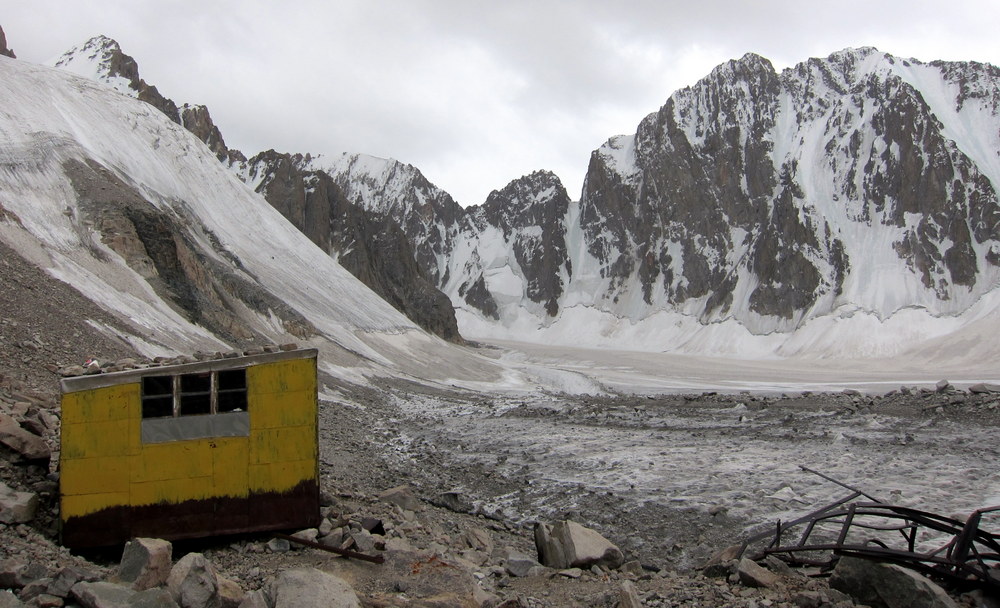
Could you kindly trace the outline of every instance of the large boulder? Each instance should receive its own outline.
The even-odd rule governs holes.
[[[28,461],[49,461],[51,454],[50,450],[42,438],[22,428],[16,420],[10,416],[0,413],[0,443],[15,451],[24,459]]]
[[[565,520],[551,526],[539,522],[535,527],[535,541],[540,563],[551,568],[564,569],[573,567],[586,568],[596,565],[611,569],[618,569],[624,562],[624,555],[620,549],[597,532],[570,520]]]
[[[80,582],[73,586],[71,593],[72,597],[78,601],[83,608],[127,608],[132,597],[137,593],[133,590],[124,586],[108,582]]]
[[[314,568],[303,568],[283,571],[272,582],[270,595],[273,600],[273,608],[360,608],[360,601],[351,586],[342,579]]]
[[[830,579],[830,587],[848,594],[858,602],[876,608],[957,608],[957,604],[942,588],[926,578],[915,572],[897,565],[877,562],[849,556],[842,556],[839,561]]]
[[[174,600],[183,608],[220,608],[219,588],[218,577],[210,562],[200,553],[189,553],[179,560],[173,567],[167,579],[167,587]]]
[[[125,544],[117,576],[118,581],[127,584],[137,591],[158,587],[166,583],[172,568],[172,546],[170,542],[161,539],[143,538],[136,538]]]
[[[0,481],[0,523],[11,524],[30,522],[34,519],[38,504],[38,496],[33,493],[16,491]]]

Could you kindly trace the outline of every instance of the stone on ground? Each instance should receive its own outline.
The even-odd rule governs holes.
[[[164,585],[169,577],[172,566],[172,544],[166,540],[149,538],[136,538],[125,544],[117,576],[118,581],[127,584],[137,591],[141,591]]]
[[[30,461],[49,461],[51,452],[43,438],[22,428],[13,417],[0,413],[0,443],[18,453],[24,459]]]
[[[38,504],[38,496],[33,493],[16,491],[0,481],[0,523],[11,524],[30,522],[34,519]]]
[[[939,586],[920,574],[900,566],[882,563],[843,555],[835,568],[830,580],[830,586],[849,595],[858,602],[876,608],[957,608],[956,602]]]
[[[570,520],[564,520],[552,526],[540,523],[535,526],[535,541],[541,563],[551,568],[562,569],[573,567],[587,568],[596,565],[611,569],[618,569],[624,562],[624,556],[621,550],[597,532]]]
[[[218,577],[213,567],[204,556],[199,553],[189,553],[182,558],[173,566],[167,580],[167,587],[174,600],[183,608],[215,608],[219,607],[218,590]]]
[[[108,582],[80,582],[72,587],[71,596],[76,599],[83,608],[125,608],[129,606],[129,600],[137,593],[133,590],[124,586]]]
[[[741,583],[746,586],[751,587],[757,587],[772,588],[776,587],[779,581],[779,577],[748,558],[744,558],[739,561],[737,568],[737,574]]]
[[[174,600],[168,590],[164,588],[154,588],[140,591],[131,597],[128,604],[129,608],[180,608]]]
[[[314,568],[284,570],[272,582],[270,595],[273,599],[273,608],[360,608],[361,605],[353,589],[342,579]]]
[[[423,510],[423,504],[413,493],[410,487],[406,485],[402,485],[384,491],[377,496],[381,501],[398,506],[402,509],[415,512]]]
[[[619,599],[618,608],[642,608],[642,603],[638,595],[635,585],[630,581],[622,581],[619,591]]]

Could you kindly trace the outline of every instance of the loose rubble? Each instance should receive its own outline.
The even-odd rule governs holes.
[[[319,527],[294,532],[293,538],[385,558],[381,565],[348,559],[267,534],[188,542],[176,546],[159,539],[133,539],[113,562],[104,557],[74,555],[56,544],[59,412],[56,385],[58,378],[78,373],[104,373],[232,356],[228,353],[202,353],[194,357],[151,360],[130,357],[51,370],[49,385],[0,379],[0,606],[108,606],[272,608],[307,605],[324,597],[323,606],[445,607],[646,606],[709,606],[817,608],[876,605],[860,584],[833,582],[850,578],[842,573],[831,579],[810,578],[772,561],[754,562],[722,553],[702,572],[669,567],[660,555],[642,553],[634,542],[618,543],[572,517],[526,523],[483,510],[473,485],[457,488],[444,477],[422,473],[411,461],[402,468],[390,446],[374,447],[379,429],[359,411],[344,409],[321,425],[327,445],[321,466],[324,478],[322,517]],[[926,391],[900,390],[880,399],[857,394],[830,395],[825,400],[846,411],[919,405],[924,416],[972,416],[996,418],[1000,404],[1000,386],[975,385],[964,392],[947,383]],[[908,571],[902,575],[941,605],[977,605],[972,595],[956,600]],[[339,386],[346,399],[368,404],[379,396]],[[294,347],[269,345],[237,354],[273,352]],[[893,589],[894,598],[908,598],[910,590]],[[592,410],[615,414],[615,405]],[[708,554],[722,548],[718,545],[704,547]],[[525,410],[519,415],[546,415]]]

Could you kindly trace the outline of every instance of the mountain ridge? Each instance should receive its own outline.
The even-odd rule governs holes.
[[[918,62],[862,46],[807,60],[778,72],[765,57],[751,53],[717,66],[703,79],[676,92],[638,124],[635,134],[614,136],[592,153],[579,202],[562,195],[537,204],[552,184],[533,173],[492,192],[485,203],[462,209],[411,165],[354,153],[309,157],[301,170],[325,173],[351,203],[394,220],[411,243],[419,270],[452,300],[463,332],[496,337],[530,339],[565,334],[560,325],[578,325],[581,309],[601,320],[579,339],[602,344],[635,334],[621,326],[684,326],[676,341],[692,346],[718,323],[757,337],[774,352],[785,352],[769,336],[785,336],[779,343],[797,344],[794,333],[821,318],[849,320],[857,313],[884,320],[911,308],[932,316],[960,317],[1000,283],[1000,215],[996,184],[1000,182],[997,68],[974,62]],[[640,339],[637,348],[659,347]]]

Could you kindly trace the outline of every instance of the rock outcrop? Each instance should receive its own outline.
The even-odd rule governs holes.
[[[411,242],[397,223],[388,215],[367,210],[349,201],[339,186],[325,170],[316,167],[311,156],[283,154],[270,150],[249,159],[239,172],[250,185],[316,244],[339,261],[341,265],[397,309],[426,330],[448,340],[461,342],[453,307],[447,296],[440,292],[417,263]]]
[[[1,26],[0,29],[0,55],[5,56],[11,58],[17,58],[13,50],[7,47],[7,42],[6,37]]]

